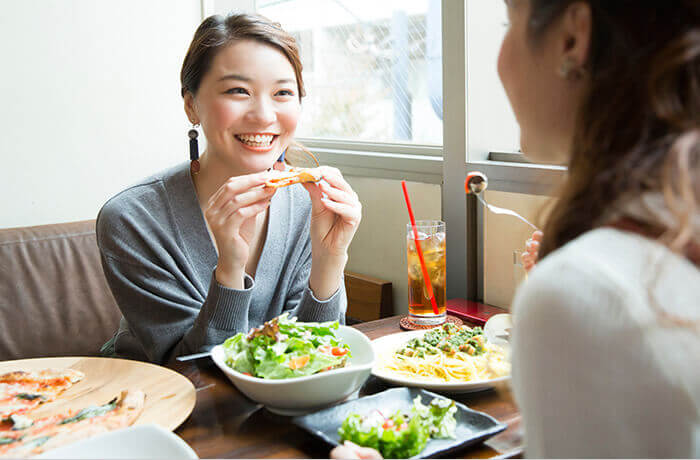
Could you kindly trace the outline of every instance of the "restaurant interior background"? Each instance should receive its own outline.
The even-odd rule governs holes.
[[[490,0],[133,0],[0,0],[0,52],[3,58],[0,86],[2,97],[0,149],[2,161],[0,228],[45,224],[95,218],[102,204],[112,195],[147,175],[187,159],[187,122],[180,97],[179,70],[196,26],[208,15],[232,10],[257,11],[279,22],[300,40],[308,93],[298,135],[325,163],[340,167],[363,202],[363,221],[350,249],[348,270],[392,281],[395,314],[407,312],[405,225],[408,219],[399,180],[406,178],[417,219],[446,219],[448,236],[448,297],[468,297],[508,308],[514,289],[513,251],[522,248],[531,229],[509,217],[478,213],[477,226],[470,227],[463,185],[466,170],[487,170],[491,184],[485,198],[492,204],[513,209],[534,220],[563,169],[518,163],[518,129],[496,74],[496,60],[506,20],[503,2]],[[476,229],[477,253],[467,251],[468,228]],[[478,273],[466,273],[467,258],[476,257]],[[477,290],[467,293],[468,276],[476,280]]]

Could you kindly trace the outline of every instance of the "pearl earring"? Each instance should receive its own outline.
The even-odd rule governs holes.
[[[577,80],[582,77],[584,72],[582,67],[579,66],[575,59],[569,56],[562,61],[558,72],[561,77],[566,79],[573,80]]]

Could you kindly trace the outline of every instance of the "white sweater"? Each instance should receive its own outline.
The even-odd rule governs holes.
[[[700,334],[689,329],[663,325],[652,307],[654,300],[667,312],[688,319],[700,319],[700,271],[686,259],[674,254],[660,244],[638,235],[603,227],[587,233],[554,252],[539,263],[518,291],[513,304],[514,324],[512,351],[514,394],[523,416],[527,457],[700,457]]]

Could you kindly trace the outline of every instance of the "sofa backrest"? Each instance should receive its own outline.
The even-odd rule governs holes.
[[[55,356],[85,356],[98,355],[101,345],[111,337],[117,328],[121,315],[104,277],[95,236],[95,220],[5,229],[0,229],[0,360]]]

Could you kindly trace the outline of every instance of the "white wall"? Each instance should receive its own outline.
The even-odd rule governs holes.
[[[2,97],[0,151],[2,162],[0,186],[0,228],[95,218],[105,200],[129,184],[156,171],[187,158],[187,123],[179,93],[179,70],[190,40],[201,19],[200,0],[131,0],[109,1],[83,0],[3,0],[0,18],[0,54],[3,58],[0,86]]]
[[[483,224],[484,246],[484,303],[509,309],[518,281],[522,280],[523,270],[514,268],[513,261],[513,251],[524,251],[525,243],[532,233],[532,228],[514,217],[506,215],[500,215],[485,211]],[[512,209],[537,226],[541,226],[552,198],[548,197],[486,190],[484,197],[487,202],[493,205]]]

